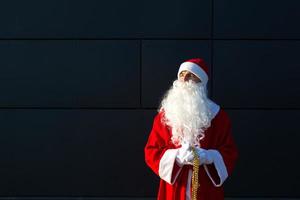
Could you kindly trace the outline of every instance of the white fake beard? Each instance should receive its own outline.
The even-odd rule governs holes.
[[[163,122],[167,125],[172,128],[172,135],[171,139],[174,145],[180,145],[183,143],[187,143],[194,146],[200,146],[200,140],[204,138],[204,130],[211,126],[212,113],[209,108],[206,87],[200,83],[196,83],[192,81],[185,82],[177,80],[175,80],[172,87],[167,91],[161,103],[160,110],[164,110],[164,115]]]

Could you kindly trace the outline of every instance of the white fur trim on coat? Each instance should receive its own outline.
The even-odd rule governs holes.
[[[220,151],[209,149],[211,150],[207,150],[210,155],[213,159],[213,163],[217,171],[218,175],[220,179],[220,183],[219,184],[215,183],[215,182],[212,177],[206,165],[204,165],[204,168],[207,174],[214,185],[216,187],[220,187],[226,179],[228,177],[228,173],[222,156],[219,152]]]
[[[165,152],[160,161],[159,166],[159,174],[160,178],[164,180],[168,183],[170,184],[174,184],[181,170],[181,167],[172,179],[173,168],[176,160],[176,157],[178,153],[178,149],[170,149],[166,151]]]
[[[211,110],[213,117],[212,115],[212,119],[217,115],[220,109],[220,106],[214,102],[212,100],[208,99],[208,105],[210,109],[210,112]]]

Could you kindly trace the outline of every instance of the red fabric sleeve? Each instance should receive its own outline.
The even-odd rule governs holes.
[[[151,131],[146,145],[144,149],[145,157],[145,161],[150,168],[158,175],[159,175],[159,164],[160,160],[164,153],[167,149],[167,145],[165,140],[163,136],[162,135],[162,130],[161,121],[160,123],[161,118],[159,114],[157,114],[154,119],[153,126]]]
[[[229,177],[232,173],[238,157],[238,150],[233,138],[232,133],[232,127],[231,122],[229,117],[225,111],[220,111],[222,112],[218,126],[221,126],[216,130],[219,130],[218,135],[216,150],[220,153],[223,159]],[[220,183],[220,179],[218,174],[213,164],[209,164],[211,165],[207,165],[207,167],[214,181],[218,184]]]
[[[175,146],[171,143],[170,136],[170,132],[166,126],[162,124],[161,119],[162,113],[160,113],[155,116],[152,129],[149,136],[147,143],[144,149],[145,157],[145,161],[150,168],[159,176],[159,167],[160,161],[165,152],[169,149],[175,149]],[[180,169],[180,168],[175,162],[174,167],[172,173],[172,177],[177,174],[177,173]]]
[[[219,143],[220,145],[217,150],[219,150],[219,151],[223,158],[228,174],[229,177],[232,173],[238,157],[238,150],[233,138],[232,133],[232,127],[231,122],[228,116],[227,117],[227,121],[224,131],[223,137],[221,137]]]

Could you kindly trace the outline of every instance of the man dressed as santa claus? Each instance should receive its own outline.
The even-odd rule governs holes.
[[[227,113],[218,105],[208,98],[206,86],[209,78],[208,67],[202,58],[196,58],[185,61],[180,65],[178,73],[178,79],[174,81],[172,86],[166,93],[161,103],[158,114],[155,116],[152,129],[145,147],[145,160],[148,166],[161,178],[158,195],[158,200],[188,200],[192,199],[205,200],[219,200],[224,199],[224,195],[223,184],[227,177],[231,175],[238,156],[237,148],[232,136],[232,128],[230,119]]]

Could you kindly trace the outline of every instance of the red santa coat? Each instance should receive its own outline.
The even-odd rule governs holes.
[[[171,128],[162,123],[162,119],[163,113],[161,112],[155,116],[152,130],[149,136],[148,141],[145,147],[145,160],[148,166],[161,178],[157,200],[189,200],[191,196],[191,186],[192,166],[190,165],[179,166],[176,161],[176,156],[178,152],[178,146],[176,147],[171,141]],[[212,120],[211,125],[205,132],[205,137],[200,142],[203,149],[211,149],[209,152],[213,158],[213,163],[209,165],[201,165],[199,171],[199,182],[200,186],[198,190],[198,200],[223,200],[224,196],[223,183],[232,172],[238,156],[238,152],[231,133],[232,129],[230,120],[225,110],[219,109]]]

